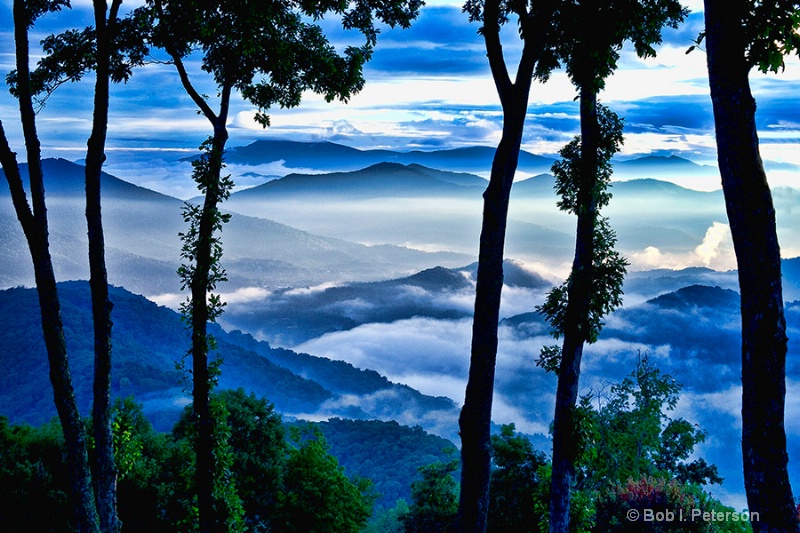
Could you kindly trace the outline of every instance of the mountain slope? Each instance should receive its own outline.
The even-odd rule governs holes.
[[[407,420],[416,418],[423,423],[445,412],[451,418],[456,416],[455,406],[449,399],[426,396],[404,385],[395,384],[373,371],[358,369],[347,363],[273,348],[242,333],[228,333],[213,327],[223,361],[219,386],[223,388],[242,387],[274,402],[280,411],[290,416],[312,413],[320,417],[333,416]],[[188,333],[178,314],[122,289],[113,287],[110,293],[114,306],[112,394],[117,397],[133,395],[144,404],[145,411],[159,429],[167,429],[187,402],[190,376],[178,368],[189,345]],[[35,290],[17,288],[0,291],[0,318],[4,325],[0,338],[0,413],[15,422],[41,423],[55,415],[48,379],[47,363],[40,328]],[[59,283],[72,375],[81,412],[88,416],[91,399],[92,351],[92,331],[88,284],[84,282]],[[380,395],[382,401],[376,405],[373,395]]]

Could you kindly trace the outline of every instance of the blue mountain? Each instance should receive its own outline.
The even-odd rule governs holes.
[[[375,149],[371,150],[361,150],[330,142],[300,142],[281,140],[258,140],[246,146],[230,148],[226,154],[226,161],[230,163],[253,166],[281,162],[288,168],[301,169],[313,169],[319,171],[351,171],[386,162],[408,165],[417,164],[448,171],[489,172],[493,160],[495,148],[476,146],[442,150],[424,151],[416,150],[407,152]],[[519,169],[523,172],[536,174],[548,171],[554,159],[535,155],[522,150],[519,160]]]
[[[358,369],[346,363],[272,347],[241,332],[226,333],[216,326],[213,330],[223,362],[219,386],[223,388],[242,388],[269,399],[284,414],[319,413],[350,418],[396,418],[413,415],[422,421],[429,412],[447,412],[455,416],[456,407],[450,399],[426,396],[407,386],[393,383],[375,371]],[[111,299],[114,305],[112,394],[117,397],[132,395],[143,404],[147,415],[159,429],[168,430],[189,398],[191,374],[181,369],[190,341],[185,325],[177,313],[117,287],[111,287]],[[14,288],[0,292],[0,319],[4,326],[0,332],[0,413],[14,422],[42,423],[55,415],[35,289]],[[91,307],[88,282],[68,282],[59,284],[72,376],[81,413],[90,413],[93,360]],[[360,402],[359,397],[380,393],[383,402],[376,407],[373,401]],[[348,400],[335,407],[344,395]]]

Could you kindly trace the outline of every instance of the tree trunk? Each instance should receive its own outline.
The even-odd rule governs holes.
[[[49,241],[40,146],[36,129],[30,84],[28,26],[31,21],[26,2],[15,0],[13,9],[19,106],[27,153],[32,210],[28,204],[15,154],[11,149],[0,123],[0,158],[10,189],[15,210],[27,240],[33,264],[41,315],[42,327],[48,359],[55,404],[65,439],[71,498],[76,519],[76,527],[79,532],[99,532],[99,525],[92,487],[84,426],[79,413],[70,374],[56,282],[49,250]]]
[[[746,61],[741,20],[748,3],[741,0],[705,0],[707,55],[710,87],[714,113],[719,165],[727,212],[737,260],[741,299],[742,329],[742,442],[745,485],[750,512],[758,513],[760,519],[752,523],[755,532],[799,531],[787,469],[786,433],[784,428],[786,335],[781,280],[781,263],[773,203],[760,155],[755,120],[755,101],[751,94],[748,77],[750,67]]]
[[[111,420],[111,311],[113,306],[109,299],[101,205],[101,176],[108,122],[111,40],[119,4],[118,0],[114,0],[108,21],[106,17],[106,5],[104,0],[95,0],[94,8],[97,37],[97,58],[93,124],[91,136],[88,141],[85,171],[86,205],[89,251],[90,279],[94,334],[93,430],[95,439],[94,478],[95,495],[101,528],[104,533],[116,533],[121,529],[117,513],[116,468],[114,459]]]
[[[209,346],[207,328],[210,317],[207,302],[208,294],[211,289],[210,273],[212,268],[212,241],[216,217],[223,155],[228,136],[224,121],[216,121],[210,156],[208,183],[198,230],[194,275],[191,283],[192,303],[192,318],[193,406],[197,427],[195,480],[198,494],[199,523],[201,533],[213,533],[226,531],[224,519],[218,511],[214,495],[214,483],[216,470],[214,432],[215,421],[210,407],[211,375],[209,369]]]
[[[460,499],[460,522],[463,533],[485,531],[488,517],[491,450],[490,429],[495,370],[498,342],[499,311],[503,281],[503,259],[510,191],[518,163],[528,94],[516,94],[515,111],[505,113],[504,132],[493,160],[490,182],[484,194],[484,206],[478,265],[469,375],[464,404],[459,421],[462,444],[462,473]]]
[[[502,137],[493,159],[489,184],[483,195],[484,203],[476,285],[476,295],[473,320],[470,367],[464,405],[459,418],[462,470],[458,518],[458,529],[464,533],[485,533],[487,526],[489,501],[491,454],[491,419],[498,340],[499,313],[503,283],[503,259],[510,193],[517,167],[533,74],[540,52],[539,43],[533,42],[544,28],[526,22],[525,40],[514,83],[509,76],[500,40],[500,0],[487,0],[484,5],[482,33],[485,41],[489,65],[502,106],[504,120]],[[549,24],[550,18],[542,18]]]
[[[553,450],[550,507],[550,533],[566,533],[569,528],[570,494],[574,472],[574,464],[577,454],[574,412],[578,396],[580,369],[584,345],[588,337],[588,319],[592,294],[594,245],[594,231],[597,214],[596,202],[593,193],[597,181],[599,136],[596,92],[583,83],[580,94],[581,136],[581,169],[580,184],[577,197],[578,210],[575,253],[568,290],[568,297],[564,326],[562,352],[557,386],[553,433]]]

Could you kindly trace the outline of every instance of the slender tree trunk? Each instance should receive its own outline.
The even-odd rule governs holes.
[[[214,232],[220,220],[218,204],[223,195],[222,172],[224,151],[228,139],[227,124],[232,85],[223,83],[220,92],[220,112],[216,115],[204,98],[192,85],[181,57],[175,50],[168,50],[178,72],[183,87],[213,127],[213,135],[206,174],[200,178],[205,189],[204,202],[198,225],[196,245],[194,249],[194,267],[190,281],[193,373],[193,408],[197,431],[195,446],[196,462],[195,481],[198,498],[199,525],[201,533],[213,533],[226,531],[224,520],[215,502],[214,485],[216,467],[214,433],[215,424],[210,404],[212,378],[209,368],[209,354],[208,323],[212,318],[209,312],[208,297],[217,280],[212,274],[215,260],[213,246]]]
[[[518,96],[515,107],[523,109],[520,113],[505,114],[504,133],[494,157],[490,182],[484,194],[483,221],[480,242],[469,376],[464,403],[459,420],[461,440],[462,473],[460,499],[460,524],[463,532],[482,532],[486,530],[488,514],[491,450],[490,429],[498,339],[499,308],[503,283],[503,259],[510,191],[518,163],[528,93]]]
[[[569,530],[570,491],[574,475],[574,465],[577,454],[574,413],[578,395],[580,371],[584,345],[588,337],[587,325],[593,286],[594,231],[597,215],[597,210],[593,192],[597,181],[599,136],[596,93],[583,84],[580,93],[581,137],[581,181],[577,197],[578,211],[575,253],[568,290],[568,298],[563,335],[562,355],[557,386],[553,433],[553,448],[550,511],[550,532],[555,533],[565,533]]]
[[[538,40],[551,20],[541,15],[541,23],[535,26],[529,19],[525,21],[523,50],[514,81],[509,77],[500,40],[500,0],[485,0],[482,33],[485,41],[489,65],[502,106],[504,119],[502,137],[493,159],[489,184],[484,194],[483,218],[480,240],[469,376],[459,422],[462,445],[461,453],[462,471],[458,518],[458,529],[464,533],[484,533],[487,529],[489,501],[491,454],[491,419],[498,340],[499,313],[503,280],[503,259],[510,193],[517,167],[533,74],[540,52]]]
[[[86,205],[89,251],[90,279],[94,335],[93,429],[95,441],[94,469],[95,495],[101,528],[104,533],[116,533],[121,528],[117,513],[116,468],[114,459],[111,423],[111,333],[112,327],[111,312],[113,306],[109,299],[101,205],[101,177],[108,123],[111,41],[120,1],[113,0],[108,20],[106,16],[106,4],[104,0],[94,0],[95,25],[97,36],[97,57],[93,125],[91,135],[88,141],[85,171]]]
[[[209,185],[205,195],[199,226],[194,275],[191,283],[192,305],[193,406],[197,429],[195,482],[197,487],[200,531],[206,533],[226,531],[224,519],[217,510],[214,495],[214,483],[216,470],[214,432],[215,423],[210,406],[210,396],[212,380],[209,370],[209,346],[207,328],[210,317],[207,302],[208,295],[211,288],[210,274],[212,267],[212,241],[216,218],[223,155],[228,136],[224,121],[215,123],[209,167]]]
[[[750,67],[746,60],[741,28],[742,15],[748,3],[740,0],[705,0],[707,58],[718,151],[718,159],[729,222],[737,259],[741,299],[742,329],[742,439],[744,474],[749,510],[759,514],[759,520],[752,523],[755,532],[799,531],[787,468],[786,434],[784,430],[786,334],[782,294],[780,250],[776,232],[775,211],[760,155],[755,120],[755,101],[751,94],[748,77]]]
[[[40,145],[36,129],[30,84],[28,26],[31,20],[27,4],[22,0],[15,0],[13,8],[19,107],[26,147],[32,208],[28,204],[15,154],[11,149],[4,131],[0,123],[0,159],[8,182],[16,212],[27,240],[32,259],[41,315],[42,327],[48,359],[55,403],[67,447],[67,463],[70,487],[70,497],[73,504],[77,531],[82,532],[99,532],[98,520],[91,481],[85,431],[78,409],[70,374],[56,282],[49,250],[49,241]]]

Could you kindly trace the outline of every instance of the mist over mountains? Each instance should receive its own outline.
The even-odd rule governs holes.
[[[275,140],[262,140],[243,146],[231,148],[226,154],[226,161],[230,164],[238,164],[252,166],[265,165],[281,162],[286,168],[303,169],[313,169],[317,171],[353,171],[381,163],[414,164],[453,171],[480,172],[490,168],[495,149],[489,147],[479,146],[429,151],[416,150],[405,152],[378,149],[362,150],[326,141],[306,143]],[[536,174],[547,172],[555,160],[522,151],[520,155],[520,171]]]
[[[256,287],[264,288],[342,280],[377,279],[439,265],[454,266],[468,262],[467,256],[445,252],[425,252],[398,246],[370,246],[312,234],[269,220],[236,214],[223,230],[226,259],[225,266],[229,274],[229,288]],[[128,183],[104,173],[102,184],[108,268],[111,282],[148,296],[178,291],[177,268],[181,243],[178,235],[185,229],[181,214],[182,201]],[[86,235],[84,214],[83,167],[64,160],[44,160],[44,168],[52,249],[58,279],[86,279],[88,274]],[[1,188],[0,194],[0,249],[8,250],[0,276],[1,286],[32,285],[33,281],[27,249],[6,188]]]
[[[233,214],[221,235],[229,281],[219,287],[227,306],[216,332],[224,362],[220,387],[242,387],[271,399],[287,416],[320,420],[332,417],[390,420],[423,428],[456,441],[458,407],[463,400],[469,357],[477,249],[485,181],[469,165],[487,169],[487,150],[400,153],[349,149],[329,143],[257,143],[231,150],[227,160],[235,176],[247,173],[259,185],[236,192],[223,206]],[[636,179],[614,182],[608,216],[619,237],[618,247],[633,265],[625,283],[625,307],[608,317],[599,342],[586,348],[583,391],[600,391],[632,370],[641,352],[684,385],[678,414],[706,428],[710,436],[699,452],[719,466],[726,483],[716,494],[739,501],[742,491],[738,447],[740,387],[738,285],[721,193],[691,190],[660,178],[702,176],[716,170],[678,158],[653,157],[617,163],[616,174]],[[135,394],[157,425],[165,430],[188,399],[183,372],[175,369],[189,345],[184,328],[174,310],[183,298],[177,283],[183,201],[104,174],[103,186],[108,266],[115,304],[115,395]],[[535,308],[553,285],[562,281],[573,255],[575,220],[557,210],[549,161],[525,157],[531,177],[517,181],[513,188],[507,244],[494,414],[496,424],[513,422],[543,450],[549,450],[548,429],[552,416],[556,380],[534,365],[541,346],[554,343]],[[0,413],[17,420],[42,421],[53,413],[43,349],[39,344],[33,290],[11,287],[32,285],[30,258],[5,188],[0,191],[0,288],[0,308],[7,326],[0,339]],[[63,160],[44,161],[54,261],[58,280],[86,279],[86,235],[83,213],[83,166]],[[77,383],[91,372],[90,324],[85,283],[61,284],[68,320],[70,351]],[[788,406],[799,405],[794,388],[800,381],[798,361],[800,320],[800,259],[784,260],[784,288],[790,339]],[[773,191],[785,258],[800,254],[797,189],[778,188]],[[788,427],[792,455],[798,455],[797,428]],[[299,171],[270,175],[276,161]],[[83,411],[90,394],[85,382],[78,391]],[[326,163],[334,172],[319,172]]]

